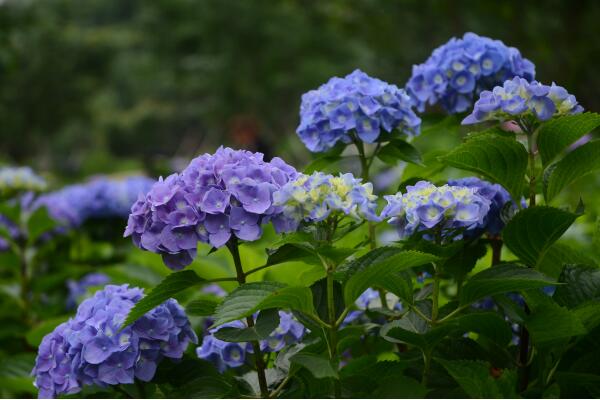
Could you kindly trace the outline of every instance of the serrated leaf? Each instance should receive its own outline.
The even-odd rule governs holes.
[[[545,253],[536,266],[536,269],[548,276],[554,279],[558,279],[566,264],[577,264],[594,265],[594,261],[582,252],[574,249],[563,243],[554,243]]]
[[[296,286],[287,286],[281,283],[265,281],[249,283],[240,286],[230,293],[216,309],[214,326],[218,326],[231,321],[237,320],[250,315],[257,311],[272,308],[285,308],[299,311],[313,315],[314,311],[312,294],[309,288]]]
[[[274,309],[268,309],[260,312],[257,318],[255,326],[245,328],[223,327],[214,333],[215,337],[226,342],[244,342],[257,341],[265,339],[278,327],[280,322],[278,310]]]
[[[596,140],[585,144],[575,149],[551,167],[553,168],[547,180],[547,185],[545,188],[545,197],[548,202],[555,198],[564,188],[578,179],[588,174],[596,171],[600,169],[600,140]]]
[[[149,293],[140,300],[129,312],[126,319],[121,328],[122,329],[133,323],[145,314],[175,295],[188,288],[202,284],[206,281],[201,278],[192,270],[184,270],[186,271],[175,272],[170,274]]]
[[[364,268],[359,271],[352,274],[344,286],[344,298],[346,304],[351,304],[368,288],[372,286],[376,286],[380,283],[384,282],[389,275],[398,273],[410,268],[439,260],[437,256],[430,254],[410,250],[397,253],[385,258],[377,257],[375,262],[364,265]]]
[[[337,371],[332,365],[330,361],[322,356],[316,354],[304,353],[299,353],[290,357],[291,362],[302,366],[308,370],[316,379],[328,378],[339,379]]]
[[[215,311],[220,302],[214,299],[208,297],[197,299],[192,301],[186,305],[186,314],[193,316],[211,316]]]
[[[550,278],[533,269],[512,264],[506,264],[502,265],[498,265],[480,272],[471,277],[464,286],[461,294],[460,303],[464,305],[469,304],[479,299],[486,297],[508,292],[525,290],[543,287],[557,283]]]
[[[566,265],[563,270],[559,278],[559,282],[566,284],[558,286],[553,297],[556,302],[571,308],[578,306],[580,304],[590,300],[600,300],[600,268],[583,265]]]
[[[423,161],[420,152],[412,145],[405,141],[398,139],[394,139],[380,149],[377,154],[378,158],[385,163],[393,166],[397,165],[399,160],[400,160],[418,165],[423,166]]]
[[[495,380],[490,373],[490,365],[481,361],[459,360],[448,360],[436,359],[448,372],[460,386],[469,397],[474,398],[503,398],[502,393]]]
[[[393,321],[383,326],[380,331],[380,335],[385,339],[394,343],[407,343],[418,347],[423,350],[427,350],[431,349],[445,337],[449,333],[456,327],[451,324],[446,324],[438,325],[431,329],[424,320],[414,312],[410,311],[398,320]]]
[[[278,248],[268,252],[268,257],[266,265],[271,266],[286,262],[301,261],[308,264],[321,265],[321,262],[314,250],[306,244],[302,243],[286,243]]]
[[[584,113],[575,115],[568,115],[545,122],[539,129],[537,140],[537,144],[542,160],[544,166],[548,165],[558,155],[583,136],[593,130],[600,125],[600,115],[595,113]]]
[[[505,187],[514,198],[520,198],[523,183],[528,161],[528,155],[523,145],[514,139],[493,134],[475,136],[440,158],[442,162],[456,168],[473,172],[483,175],[488,179]]]
[[[549,298],[546,298],[542,305],[538,303],[529,316],[525,319],[525,324],[535,344],[541,345],[563,339],[567,339],[573,336],[584,335],[587,331],[584,325],[579,319],[576,313],[558,305]]]
[[[451,319],[449,322],[455,325],[455,330],[460,330],[466,332],[473,332],[487,337],[500,345],[506,345],[512,340],[512,332],[510,327],[504,319],[496,313],[490,312],[476,312],[464,315]]]
[[[561,237],[579,215],[563,210],[546,206],[535,206],[520,211],[511,219],[505,227],[502,234],[504,242],[509,249],[525,263],[530,266],[536,266],[553,243]]]

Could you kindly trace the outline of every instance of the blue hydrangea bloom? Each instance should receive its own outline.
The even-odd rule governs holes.
[[[458,239],[466,231],[480,228],[484,226],[484,221],[490,209],[490,200],[477,193],[477,189],[463,186],[452,186],[446,185],[438,187],[426,181],[419,181],[413,186],[408,186],[405,194],[399,193],[385,197],[388,203],[381,214],[382,218],[389,218],[389,223],[396,226],[401,238],[407,238],[416,232],[427,231],[426,239],[433,239],[431,234],[434,228],[440,232],[442,238]]]
[[[359,69],[343,78],[334,77],[317,89],[309,91],[302,96],[300,112],[300,124],[296,131],[302,141],[311,152],[324,152],[339,142],[350,143],[356,139],[368,143],[379,141],[388,141],[394,137],[392,132],[396,129],[410,137],[419,134],[421,121],[411,108],[411,99],[404,90],[375,78],[370,77]]]
[[[46,180],[34,173],[32,169],[28,167],[2,167],[0,170],[0,196],[4,197],[13,195],[22,192],[26,192],[30,191],[35,192],[39,192],[45,190],[47,186]]]
[[[297,230],[299,225],[302,221],[309,222],[318,222],[323,221],[333,213],[339,212],[358,220],[380,221],[376,213],[376,200],[371,183],[363,183],[350,173],[334,176],[320,172],[316,172],[311,175],[299,174],[295,180],[289,182],[276,192],[274,198],[275,204],[283,207],[283,217],[273,222],[277,232],[288,232]]]
[[[452,114],[466,111],[471,108],[477,96],[484,90],[488,90],[510,78],[518,76],[531,80],[535,77],[535,65],[530,61],[522,57],[520,53],[516,48],[506,46],[503,42],[467,32],[462,39],[452,38],[445,44],[435,49],[430,57],[422,64],[413,66],[412,75],[407,84],[406,88],[420,112],[424,111],[426,104],[432,105],[439,102],[448,113]]]
[[[484,231],[493,236],[499,235],[505,224],[502,218],[503,208],[508,207],[506,203],[511,203],[510,206],[515,211],[517,206],[512,199],[509,193],[501,185],[488,182],[475,177],[469,177],[455,180],[449,180],[447,185],[454,186],[462,186],[476,189],[478,195],[482,196],[490,201],[490,207],[488,213],[484,218],[482,226],[478,229]]]
[[[218,339],[214,336],[215,332],[224,327],[246,328],[246,324],[241,321],[234,321],[219,326],[208,331],[208,333],[203,339],[201,346],[196,349],[197,356],[202,359],[212,362],[217,368],[221,372],[229,368],[235,368],[244,365],[246,359],[246,355],[253,352],[252,346],[249,342],[239,343],[226,342]],[[287,345],[299,342],[305,334],[306,330],[303,325],[296,320],[290,312],[279,311],[280,320],[280,324],[270,335],[267,339],[260,341],[260,347],[262,352],[276,352],[281,350]]]
[[[262,236],[262,224],[278,218],[283,208],[273,203],[274,192],[298,175],[296,170],[277,157],[270,162],[263,161],[263,154],[221,147],[213,155],[205,154],[196,158],[181,172],[159,180],[145,196],[140,196],[131,209],[125,236],[131,236],[135,244],[142,249],[161,254],[166,265],[173,269],[180,269],[190,264],[196,256],[198,242],[210,243],[215,248],[223,247],[233,236],[245,241],[254,241]]]
[[[515,76],[513,79],[504,81],[503,85],[494,87],[491,91],[483,91],[474,106],[473,112],[462,121],[463,125],[480,123],[484,121],[493,120],[503,121],[530,116],[540,121],[545,121],[555,116],[580,113],[584,110],[578,103],[575,97],[567,92],[564,88],[554,84],[550,86],[542,84],[536,81],[530,81]]]
[[[104,388],[110,385],[133,383],[135,378],[147,382],[153,378],[158,364],[164,357],[175,359],[180,359],[190,342],[197,343],[197,338],[182,307],[175,300],[170,299],[149,312],[133,324],[120,331],[121,326],[130,310],[143,296],[143,291],[138,288],[130,288],[126,285],[108,285],[92,297],[81,303],[74,318],[60,325],[52,332],[45,336],[39,348],[33,373],[40,398],[52,398],[58,395],[78,393],[85,385],[96,385]]]
[[[95,286],[104,286],[110,282],[110,278],[106,275],[102,273],[89,273],[77,281],[72,279],[67,280],[67,287],[69,292],[66,303],[67,308],[71,309],[76,307],[79,299],[84,295],[85,295],[88,289]]]
[[[89,219],[120,218],[126,218],[131,208],[139,194],[148,192],[155,181],[147,177],[137,176],[119,180],[111,179],[104,177],[98,178],[86,183],[68,186],[60,190],[43,195],[36,199],[31,206],[34,209],[43,206],[47,208],[50,216],[67,228],[74,228],[80,226]]]
[[[20,238],[22,235],[22,233],[18,226],[11,220],[7,217],[1,214],[0,215],[0,228],[8,234],[14,240]],[[6,251],[10,248],[10,244],[4,237],[0,237],[0,252]]]
[[[355,302],[355,306],[359,309],[350,311],[343,321],[344,326],[358,320],[365,320],[365,311],[371,308],[378,308],[382,307],[380,292],[372,288],[369,288],[363,292]],[[392,309],[398,311],[402,311],[403,308],[401,303],[398,298],[390,293],[386,293],[386,300],[389,306],[391,305]]]

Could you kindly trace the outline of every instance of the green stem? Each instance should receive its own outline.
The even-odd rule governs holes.
[[[527,131],[528,154],[529,174],[529,206],[531,207],[536,205],[536,183],[535,160],[534,137],[534,132]]]
[[[262,398],[268,398],[269,396],[268,386],[266,378],[264,360],[262,353],[260,349],[260,345],[258,341],[252,341],[251,344],[253,349],[259,385]],[[244,273],[239,252],[238,244],[236,239],[233,238],[226,244],[232,256],[236,270],[238,284],[241,285],[246,282],[246,274]],[[249,316],[245,319],[249,328],[254,327],[254,321],[253,316]]]
[[[426,386],[431,365],[431,361],[432,355],[430,350],[426,350],[428,351],[423,351],[424,366],[423,371],[422,378],[421,382],[423,386]]]
[[[490,245],[492,249],[492,258],[491,265],[493,266],[498,265],[501,261],[501,255],[503,243],[502,239],[499,237],[493,237],[491,238],[490,239]]]
[[[19,248],[18,254],[20,262],[20,292],[21,300],[23,304],[23,317],[26,324],[30,324],[30,310],[31,306],[30,295],[30,287],[29,264],[27,258],[27,245],[20,245]]]
[[[439,299],[440,281],[440,277],[436,267],[435,269],[433,279],[432,307],[431,322],[432,325],[436,324],[439,310]]]
[[[327,270],[327,300],[329,323],[329,348],[330,360],[333,365],[336,365],[337,361],[337,331],[335,309],[333,267]],[[334,394],[335,398],[341,398],[341,386],[339,380],[334,380]]]

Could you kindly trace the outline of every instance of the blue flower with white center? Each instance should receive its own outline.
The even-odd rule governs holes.
[[[190,342],[197,343],[197,338],[182,307],[175,300],[170,299],[147,313],[133,324],[121,330],[121,326],[130,310],[143,296],[143,290],[136,288],[130,288],[126,285],[117,286],[109,285],[92,297],[81,303],[74,318],[60,325],[52,332],[44,337],[39,348],[35,366],[32,372],[41,398],[52,398],[58,395],[78,393],[85,385],[96,385],[102,387],[110,385],[133,383],[135,378],[147,382],[153,378],[158,364],[164,358],[180,359]]]
[[[181,172],[160,180],[134,203],[131,209],[125,236],[131,236],[135,244],[142,249],[161,254],[164,262],[171,269],[179,270],[190,264],[196,256],[198,242],[208,243],[216,248],[223,247],[232,237],[251,242],[257,240],[262,236],[262,225],[279,218],[283,208],[274,204],[274,194],[282,186],[297,176],[296,170],[277,157],[267,163],[261,154],[221,147],[213,154],[205,154],[196,158]]]
[[[403,134],[411,137],[419,133],[421,121],[411,108],[411,99],[404,90],[369,76],[360,70],[356,70],[343,78],[334,77],[317,89],[303,94],[300,112],[300,124],[296,131],[302,141],[311,152],[325,152],[340,142],[348,144],[356,140],[371,143],[378,141],[384,142],[394,138],[395,134]]]
[[[297,230],[301,222],[322,222],[335,212],[341,215],[347,215],[358,221],[364,220],[375,221],[380,220],[376,213],[376,200],[371,183],[364,183],[349,173],[336,176],[325,174],[321,172],[316,172],[311,175],[299,174],[297,178],[289,182],[276,192],[274,198],[274,204],[281,207],[283,211],[281,217],[273,220],[275,229],[279,232],[288,232]]]
[[[247,354],[253,352],[252,345],[248,342],[238,343],[226,342],[216,338],[214,334],[223,327],[246,328],[246,324],[241,321],[233,321],[209,330],[207,335],[203,339],[201,345],[196,349],[196,353],[199,358],[212,362],[219,371],[222,372],[229,368],[235,368],[244,365]],[[303,337],[306,331],[303,325],[296,320],[290,312],[279,311],[280,323],[278,327],[270,334],[268,338],[259,342],[261,351],[266,352],[276,352],[281,350],[287,345],[299,342]]]
[[[424,111],[427,104],[432,105],[440,103],[448,113],[452,114],[466,111],[471,108],[478,95],[484,90],[488,90],[510,78],[518,76],[531,80],[535,77],[535,67],[530,61],[522,57],[516,48],[506,46],[503,42],[467,32],[462,38],[452,38],[445,44],[435,49],[430,57],[422,64],[413,66],[412,75],[405,88],[412,98],[419,111]]]
[[[578,103],[574,95],[570,95],[563,87],[557,86],[554,82],[550,87],[535,81],[530,82],[522,78],[516,77],[506,81],[500,86],[496,86],[490,91],[484,91],[475,104],[472,113],[462,121],[463,125],[478,123],[491,120],[506,121],[530,117],[540,121],[546,121],[556,116],[581,113],[583,109]]]
[[[424,231],[424,238],[429,239],[438,238],[455,240],[472,231],[484,227],[485,219],[490,209],[490,200],[477,193],[477,189],[464,186],[456,186],[446,185],[439,187],[425,181],[419,181],[413,186],[408,186],[405,194],[399,193],[385,197],[388,203],[381,214],[381,218],[387,218],[390,224],[395,225],[401,238],[407,238],[415,233]]]

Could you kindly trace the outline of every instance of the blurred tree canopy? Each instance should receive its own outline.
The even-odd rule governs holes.
[[[583,107],[600,111],[598,62],[600,58],[599,30],[600,1],[569,1],[525,2],[409,0],[405,1],[345,0],[316,1],[304,0],[153,0],[5,0],[0,3],[0,139],[4,161],[55,170],[67,178],[140,166],[155,172],[170,159],[186,159],[202,151],[209,151],[223,143],[280,154],[294,164],[307,158],[294,134],[301,93],[316,87],[334,75],[344,75],[356,68],[403,87],[414,64],[423,62],[435,47],[468,31],[503,40],[506,44],[517,47],[537,65],[537,78],[544,83],[557,82],[576,95]]]

